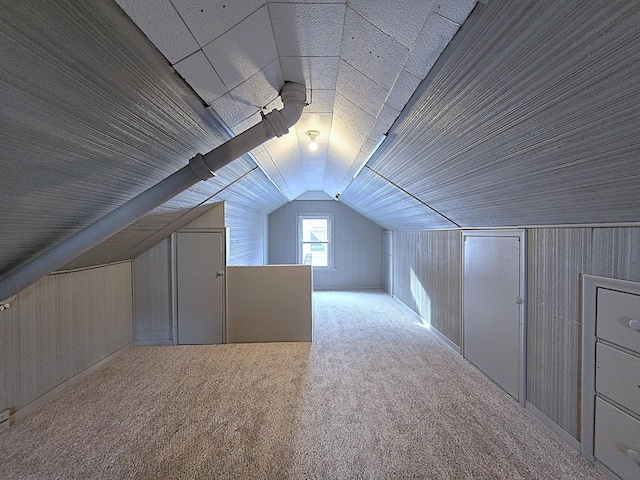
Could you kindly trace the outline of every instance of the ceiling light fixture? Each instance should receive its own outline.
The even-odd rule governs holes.
[[[316,140],[317,138],[320,134],[320,132],[316,130],[310,130],[306,132],[306,135],[309,136],[310,140],[311,140],[309,144],[309,150],[313,152],[317,151],[318,147],[318,144]]]

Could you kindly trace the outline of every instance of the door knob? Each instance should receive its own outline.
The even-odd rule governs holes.
[[[219,277],[224,275],[224,271],[220,270],[216,273],[216,277]]]
[[[524,301],[523,298],[519,297],[513,297],[514,304],[515,303],[519,305],[523,304]]]
[[[640,320],[630,320],[629,323],[629,327],[634,330],[640,332]]]

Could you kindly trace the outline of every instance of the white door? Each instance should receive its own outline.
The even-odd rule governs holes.
[[[177,232],[176,237],[176,287],[178,344],[218,344],[223,342],[224,308],[224,247],[223,234],[219,232]]]
[[[383,273],[384,289],[391,295],[393,295],[393,233],[389,231],[385,231],[383,234]]]
[[[524,231],[515,231],[506,233],[488,232],[464,232],[463,304],[463,346],[464,356],[517,400],[524,401],[524,299]]]

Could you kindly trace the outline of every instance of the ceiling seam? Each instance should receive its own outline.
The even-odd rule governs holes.
[[[463,227],[439,211],[417,197],[401,187],[392,181],[370,167],[366,165],[365,167],[378,176],[400,190],[414,199],[424,205],[435,213],[439,215],[459,228]]]

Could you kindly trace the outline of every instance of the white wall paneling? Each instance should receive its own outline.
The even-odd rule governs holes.
[[[335,201],[309,200],[307,201],[294,201],[282,207],[269,215],[269,249],[268,260],[269,264],[294,264],[298,262],[298,215],[303,214],[333,214],[334,269],[313,269],[314,289],[336,289],[383,288],[382,269],[382,228],[345,205]]]
[[[394,296],[421,317],[426,326],[435,328],[457,346],[461,348],[461,314],[460,310],[461,300],[461,236],[459,230],[447,230],[441,231],[433,230],[431,231],[394,231],[393,236],[393,288]]]
[[[49,275],[18,294],[10,309],[0,313],[0,383],[0,410],[11,408],[12,413],[27,406],[48,392],[63,384],[76,375],[131,343],[133,339],[133,319],[131,269],[130,261],[89,269]]]
[[[527,335],[528,369],[527,396],[530,403],[574,438],[580,439],[580,386],[582,321],[580,315],[580,274],[584,273],[611,277],[623,280],[640,281],[640,268],[639,227],[585,228],[534,229],[528,231],[528,328]]]

